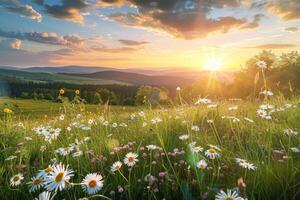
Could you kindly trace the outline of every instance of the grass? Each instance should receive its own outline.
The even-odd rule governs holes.
[[[220,101],[217,108],[209,108],[205,105],[186,105],[154,109],[143,107],[135,107],[131,108],[100,106],[64,103],[63,104],[28,100],[0,99],[0,105],[11,108],[14,112],[2,115],[0,123],[0,165],[1,185],[0,196],[10,199],[32,199],[45,189],[29,192],[29,187],[26,183],[41,170],[54,162],[62,162],[74,171],[74,176],[69,181],[75,185],[56,193],[55,199],[77,199],[85,197],[99,199],[213,199],[220,190],[230,189],[238,192],[243,198],[254,199],[300,199],[300,154],[292,151],[291,147],[300,147],[300,135],[289,136],[283,132],[288,128],[295,131],[300,131],[300,109],[298,105],[298,97],[288,100],[281,97],[275,97],[268,103],[276,106],[276,112],[272,113],[272,120],[267,120],[257,116],[256,112],[261,102],[231,101]],[[104,186],[96,195],[87,195],[79,184],[88,173],[98,173],[103,176]],[[138,162],[134,167],[130,168],[123,163],[121,170],[114,173],[110,171],[111,164],[119,160],[123,162],[124,156],[130,151],[138,154]],[[50,143],[44,140],[44,136],[36,134],[33,128],[39,126],[49,126],[53,128],[61,128],[61,133],[58,138]],[[62,147],[67,147],[75,143],[78,151],[83,151],[83,155],[75,159],[72,154],[63,156],[55,151]],[[205,155],[205,151],[210,149],[210,144],[217,146],[221,149],[219,158],[211,159]],[[235,158],[241,158],[253,163],[256,169],[251,171],[236,164]],[[15,187],[10,186],[10,177],[21,172],[25,176],[20,185]],[[204,150],[197,153],[192,152],[189,144],[193,142]],[[197,168],[196,163],[202,159],[206,160],[208,166],[204,169]],[[155,144],[160,148],[156,150],[146,150],[148,144]],[[237,184],[238,178],[243,178],[245,185]],[[237,105],[239,109],[231,111],[227,108]],[[189,137],[185,140],[178,139],[184,134]],[[253,119],[253,123],[246,121],[245,117]],[[17,156],[12,160],[5,160],[10,156]],[[65,116],[63,120],[58,119],[61,114]],[[198,132],[193,126],[200,127]],[[213,123],[206,122],[213,119]],[[84,128],[91,127],[90,131]],[[88,136],[89,140],[84,141]]]

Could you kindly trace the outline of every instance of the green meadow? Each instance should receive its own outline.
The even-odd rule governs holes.
[[[299,98],[295,97],[288,100],[281,97],[275,97],[267,101],[243,101],[238,99],[219,101],[211,101],[207,99],[201,99],[195,104],[187,104],[168,106],[146,106],[134,107],[86,105],[82,103],[37,101],[4,98],[0,100],[1,109],[0,136],[1,145],[0,164],[0,196],[6,199],[34,199],[44,190],[55,199],[215,199],[223,191],[238,194],[241,199],[300,199],[300,156],[299,149],[300,139],[298,134],[300,117]],[[52,181],[57,181],[58,175],[55,170],[63,169],[64,176],[62,180],[65,184],[63,188],[51,188],[47,180],[56,176]],[[91,194],[93,184],[85,182],[86,175],[96,173],[102,177],[97,180],[97,191]],[[54,172],[42,176],[41,172],[50,167]],[[130,152],[134,154],[134,161],[130,160]],[[112,167],[119,160],[119,168]]]

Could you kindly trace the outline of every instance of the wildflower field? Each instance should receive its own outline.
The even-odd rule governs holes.
[[[22,104],[23,100],[4,99],[7,103],[1,105],[0,138],[1,145],[0,150],[0,199],[160,199],[222,199],[226,200],[243,199],[300,199],[300,140],[298,132],[300,128],[300,109],[297,97],[287,100],[282,97],[274,97],[270,100],[249,102],[238,99],[219,101],[202,98],[192,105],[185,104],[167,107],[120,107],[100,106],[90,107],[84,104],[68,102],[54,103],[44,106],[48,102],[39,102]],[[39,108],[38,117],[34,115],[34,106]],[[21,104],[17,111],[11,104]]]

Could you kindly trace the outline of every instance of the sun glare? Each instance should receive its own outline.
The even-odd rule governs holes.
[[[205,60],[203,64],[203,68],[210,71],[220,71],[222,68],[224,64],[223,59],[222,59],[219,57],[211,56],[209,57]]]

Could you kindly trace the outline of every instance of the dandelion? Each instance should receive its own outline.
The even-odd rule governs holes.
[[[81,184],[84,191],[90,195],[94,194],[101,190],[103,186],[103,179],[101,175],[96,173],[92,173],[87,175],[86,176],[83,180]]]
[[[176,90],[179,91],[182,89],[179,87],[177,87]]]
[[[243,200],[243,198],[239,196],[239,194],[235,191],[233,191],[229,189],[229,191],[228,189],[226,194],[222,189],[217,195],[216,194],[215,200]]]
[[[20,173],[15,175],[10,179],[10,185],[12,186],[16,186],[20,185],[22,181],[24,178],[24,176]]]
[[[115,161],[111,167],[111,172],[119,171],[121,169],[122,165],[123,164],[119,161],[116,161],[116,163]]]
[[[204,170],[207,166],[208,165],[206,161],[204,159],[200,160],[200,161],[196,163],[196,167],[199,169],[200,169]]]
[[[133,167],[138,161],[137,156],[138,158],[138,155],[134,153],[130,152],[128,153],[127,153],[123,161],[125,165],[126,164],[128,167]]]
[[[78,95],[80,94],[80,90],[75,90],[75,94]]]
[[[70,178],[74,176],[73,174],[73,170],[69,170],[68,168],[68,164],[65,168],[65,165],[61,163],[60,163],[55,166],[53,166],[53,170],[46,176],[45,181],[45,188],[49,191],[62,191],[69,183]]]
[[[32,177],[30,182],[26,183],[28,184],[30,188],[29,190],[31,191],[35,191],[41,188],[42,186],[43,188],[43,178],[36,176],[38,177]]]
[[[4,108],[3,111],[4,113],[8,114],[12,114],[14,112],[12,110],[8,108]]]

